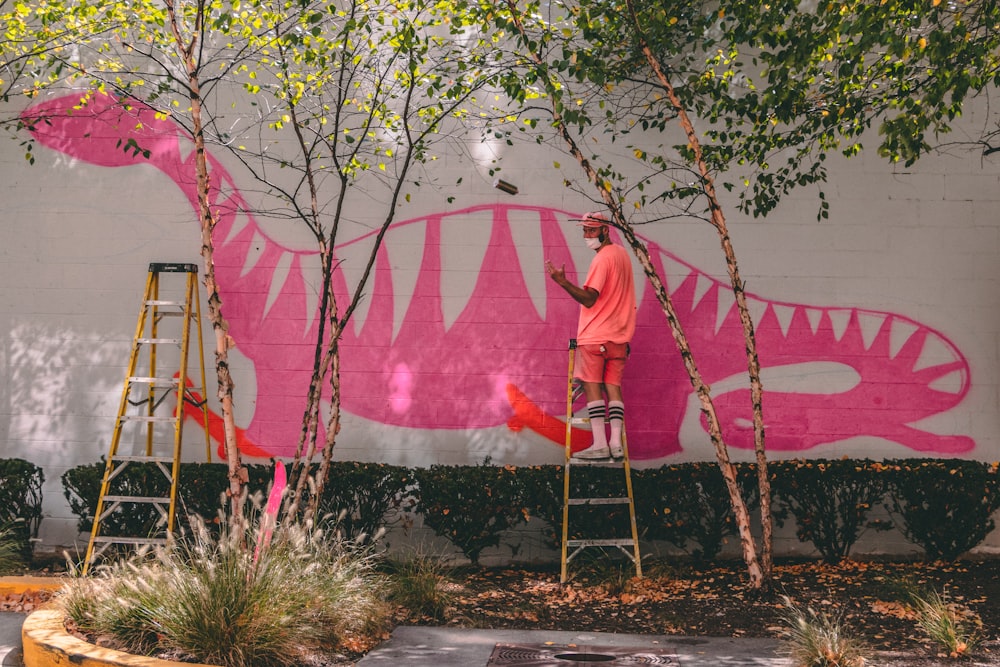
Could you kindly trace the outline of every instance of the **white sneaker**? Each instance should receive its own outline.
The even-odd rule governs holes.
[[[619,460],[624,458],[624,450],[622,446],[610,446],[610,454],[613,459]]]
[[[606,446],[601,446],[591,445],[590,447],[572,454],[572,458],[588,460],[605,459],[610,458],[610,449]]]

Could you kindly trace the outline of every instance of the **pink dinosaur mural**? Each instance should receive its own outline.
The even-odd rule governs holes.
[[[506,424],[511,430],[532,429],[560,446],[563,442],[568,339],[573,335],[578,306],[544,275],[543,257],[574,270],[572,248],[581,243],[568,219],[578,214],[546,207],[491,204],[404,220],[394,224],[379,252],[369,298],[343,337],[343,409],[372,421],[415,429],[481,429]],[[904,316],[864,310],[783,303],[751,296],[762,366],[779,380],[766,384],[765,415],[769,450],[799,451],[857,436],[881,437],[922,453],[953,454],[973,450],[975,441],[963,435],[940,435],[920,428],[919,421],[957,406],[971,388],[967,359],[942,334]],[[307,267],[314,252],[294,248],[267,234],[247,209],[236,182],[211,155],[211,197],[220,215],[216,233],[218,279],[237,348],[254,363],[259,395],[251,422],[240,434],[241,447],[249,456],[291,456],[297,441],[302,401],[311,370],[316,330],[316,300]],[[79,109],[79,95],[36,104],[24,114],[38,143],[97,166],[122,167],[144,164],[160,169],[195,203],[194,157],[189,138],[175,124],[138,105],[125,109],[108,96],[97,95]],[[753,439],[742,331],[729,288],[654,243],[648,243],[658,271],[665,278],[703,376],[711,384],[729,445],[752,449]],[[654,459],[679,453],[681,428],[697,414],[689,382],[651,288],[643,281],[633,353],[625,378],[630,452],[634,459]],[[339,295],[355,287],[347,260],[335,275]],[[364,237],[337,246],[342,259],[368,247]],[[131,141],[150,152],[149,158],[124,149]],[[574,447],[585,446],[588,433],[574,431]],[[810,387],[786,379],[820,378]],[[485,240],[478,247],[467,241],[471,233]],[[399,247],[414,257],[407,267]]]

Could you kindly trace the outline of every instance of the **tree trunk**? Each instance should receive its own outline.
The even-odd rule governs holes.
[[[583,153],[570,133],[556,105],[550,80],[546,76],[544,80],[552,107],[553,124],[570,151],[611,211],[616,225],[627,239],[656,293],[691,381],[708,421],[709,433],[730,497],[737,524],[741,546],[752,588],[762,588],[764,580],[756,553],[756,546],[750,529],[749,514],[738,487],[735,467],[731,462],[708,386],[704,382],[698,370],[691,350],[669,295],[650,258],[647,247],[636,237],[630,224],[626,221],[619,205]],[[514,0],[506,0],[513,21],[525,45],[529,42]],[[540,56],[533,51],[530,56],[536,64],[544,64]]]
[[[765,446],[765,433],[763,424],[762,397],[763,392],[753,323],[746,301],[744,286],[739,274],[737,263],[725,219],[714,185],[714,180],[704,160],[700,144],[691,122],[659,60],[653,53],[645,39],[630,0],[626,0],[638,34],[642,52],[658,80],[663,87],[686,135],[702,179],[702,185],[709,203],[711,222],[718,232],[738,310],[743,328],[751,390],[758,483],[760,493],[762,534],[761,566],[766,577],[770,578],[773,565],[772,549],[773,533],[771,506],[771,495]]]
[[[196,155],[197,196],[202,240],[201,253],[204,264],[204,282],[208,299],[208,312],[215,336],[215,366],[224,427],[224,449],[228,465],[230,517],[231,521],[242,522],[244,493],[248,478],[247,471],[242,465],[236,438],[236,429],[233,408],[234,383],[229,369],[228,350],[233,346],[228,323],[222,313],[222,304],[215,278],[213,233],[216,221],[210,207],[209,190],[210,185],[204,137],[198,64],[194,56],[197,40],[196,36],[186,46],[180,30],[173,0],[166,0],[167,7],[178,53],[182,58],[186,68],[191,106],[192,132]],[[198,26],[204,19],[204,13],[198,15]],[[196,29],[192,34],[199,35],[201,31]]]

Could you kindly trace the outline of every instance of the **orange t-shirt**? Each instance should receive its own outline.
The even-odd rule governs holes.
[[[634,283],[631,263],[628,252],[620,245],[610,244],[601,248],[591,263],[583,287],[596,289],[600,296],[591,308],[581,307],[576,341],[579,345],[598,344],[607,342],[628,343],[633,336],[636,324],[636,304]]]

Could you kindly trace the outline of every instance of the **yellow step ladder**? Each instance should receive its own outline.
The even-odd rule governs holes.
[[[622,436],[623,458],[619,461],[608,459],[589,460],[573,458],[571,444],[573,425],[590,423],[589,417],[574,417],[574,404],[580,390],[574,383],[574,369],[577,340],[571,339],[569,343],[569,360],[565,443],[563,515],[561,557],[561,583],[568,581],[568,563],[584,549],[591,547],[618,547],[634,564],[636,577],[642,578],[641,560],[628,449],[624,429]],[[628,505],[631,538],[604,538],[570,539],[570,508],[574,506]],[[571,497],[571,469],[575,466],[600,467],[619,467],[623,468],[625,497]]]
[[[133,549],[168,544],[173,535],[181,454],[185,401],[203,411],[207,460],[211,461],[207,400],[196,400],[194,393],[202,397],[207,396],[197,265],[188,263],[150,263],[149,269],[122,393],[83,567],[83,574],[114,544]],[[144,535],[109,535],[101,532],[113,513],[134,511],[140,505],[153,506],[160,517],[153,533]],[[139,495],[123,483],[123,472],[129,464],[153,464],[166,476],[170,492],[164,496]],[[198,356],[200,361],[200,386],[190,386],[187,370],[192,326],[197,333]],[[183,286],[174,281],[167,278],[184,278]],[[164,401],[171,396],[175,399],[172,403]]]

